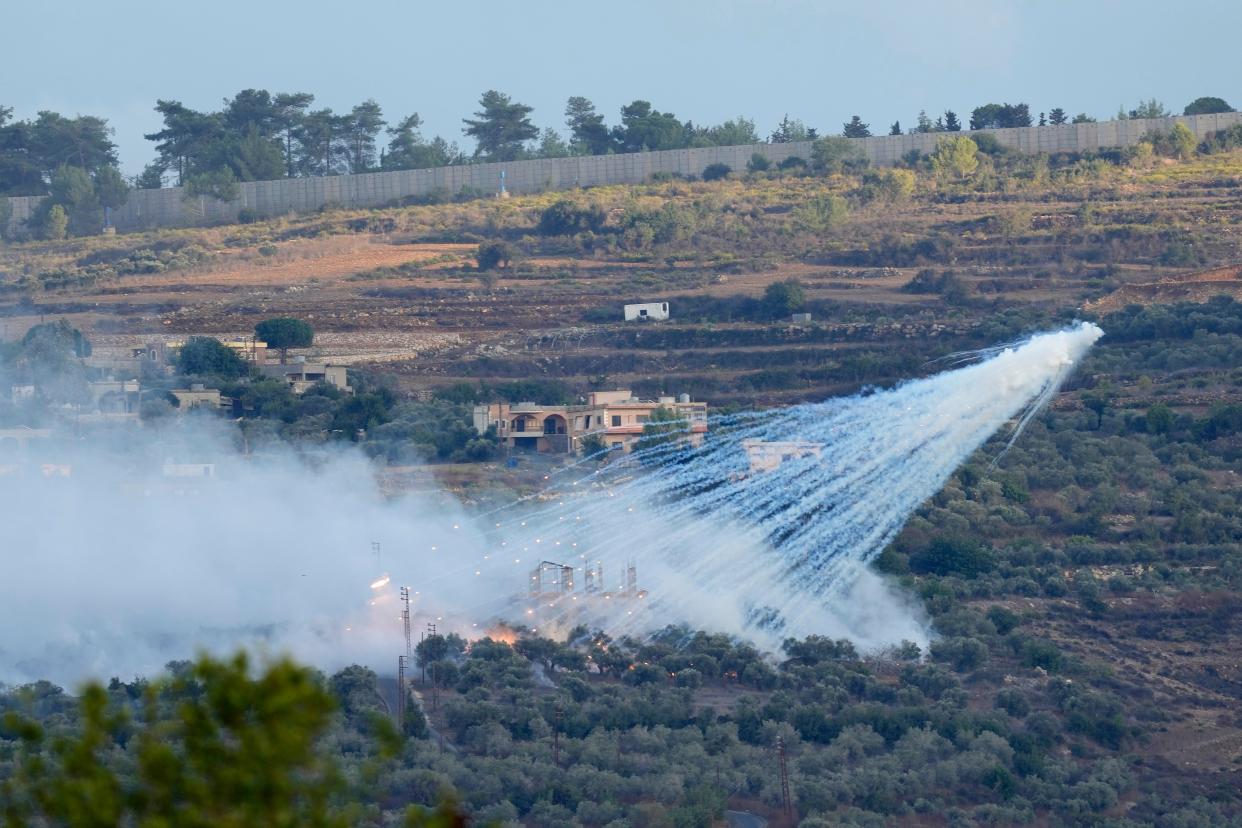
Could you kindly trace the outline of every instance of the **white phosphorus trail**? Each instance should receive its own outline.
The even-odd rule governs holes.
[[[400,636],[397,586],[409,586],[415,623],[436,621],[442,630],[477,635],[498,619],[544,633],[583,623],[611,634],[640,636],[671,624],[739,635],[772,649],[784,638],[815,634],[851,638],[863,651],[929,636],[918,607],[866,566],[969,456],[1012,422],[1016,433],[1047,401],[1103,331],[1086,323],[979,354],[978,362],[881,391],[776,410],[721,417],[699,448],[671,439],[607,462],[581,461],[553,474],[546,490],[490,512],[471,514],[442,492],[386,499],[375,484],[373,469],[356,451],[329,457],[313,469],[289,454],[243,461],[230,450],[227,424],[203,425],[193,418],[139,433],[136,445],[75,445],[72,477],[0,476],[0,500],[7,507],[0,531],[0,682],[155,673],[166,660],[245,646],[290,653],[327,669],[358,661],[388,666]],[[175,455],[220,463],[217,475],[189,486],[159,476],[159,459]],[[549,585],[529,579],[543,560],[558,564]],[[385,572],[376,572],[371,543],[383,542]]]
[[[611,611],[610,626],[636,630],[680,621],[694,628],[721,628],[770,643],[779,637],[837,633],[874,646],[895,642],[899,626],[914,640],[926,637],[899,617],[877,618],[859,602],[885,601],[865,566],[885,548],[916,509],[939,490],[965,459],[1008,423],[1015,421],[1013,438],[1046,403],[1102,330],[1083,322],[1066,330],[1036,335],[1020,343],[986,352],[982,361],[883,391],[738,418],[698,450],[672,442],[639,452],[572,486],[583,493],[525,518],[525,530],[506,544],[526,548],[547,538],[577,538],[573,547],[580,561],[635,562],[649,592],[640,620]],[[560,530],[572,512],[572,531]]]

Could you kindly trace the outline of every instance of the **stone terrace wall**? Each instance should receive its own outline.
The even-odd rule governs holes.
[[[792,155],[810,160],[811,142],[765,144],[465,165],[429,169],[241,183],[241,198],[228,204],[207,198],[184,200],[181,188],[132,191],[127,205],[113,213],[113,221],[119,232],[162,227],[205,226],[235,222],[241,209],[249,208],[264,217],[315,211],[327,205],[361,208],[395,204],[403,198],[425,196],[437,191],[455,194],[466,188],[485,193],[497,192],[503,170],[507,190],[516,194],[601,185],[646,182],[656,172],[699,176],[709,164],[724,163],[736,171],[743,170],[753,153],[760,152],[776,164]],[[1178,121],[1186,124],[1198,137],[1242,122],[1242,112],[1221,114],[989,130],[1002,145],[1026,153],[1079,152],[1134,145],[1148,132],[1169,130]],[[855,139],[874,165],[893,164],[912,150],[929,154],[945,133],[925,133]],[[16,226],[27,219],[40,201],[40,197],[14,197],[12,221]]]

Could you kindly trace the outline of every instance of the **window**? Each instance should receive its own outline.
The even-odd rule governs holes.
[[[636,417],[638,423],[647,423],[650,419],[650,415],[641,414]]]
[[[610,442],[610,450],[615,451],[623,449],[623,442],[620,441]]]
[[[639,315],[644,317],[648,315],[648,310],[644,308],[639,311]]]
[[[622,417],[619,415],[612,415],[611,419],[611,423],[613,427],[618,427],[622,425]]]

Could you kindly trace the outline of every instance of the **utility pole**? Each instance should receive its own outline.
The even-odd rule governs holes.
[[[420,655],[419,659],[420,665],[420,686],[426,686],[426,666],[424,661],[425,655],[425,650],[424,653]],[[420,635],[420,644],[426,641],[426,634],[425,632]]]
[[[781,786],[782,804],[783,809],[788,817],[792,820],[793,815],[788,775],[786,751],[785,743],[783,737],[778,736],[776,745],[778,757]]]
[[[432,704],[432,710],[438,709],[438,688],[436,683],[435,668],[435,660],[433,659],[431,663]],[[427,639],[430,640],[437,637],[437,628],[435,623],[429,622],[427,623],[428,630]],[[434,645],[428,648],[434,650]]]
[[[403,604],[402,617],[405,642],[405,655],[407,659],[412,657],[411,625],[410,604],[410,591],[408,586],[402,586],[400,589],[400,598]]]
[[[561,727],[563,715],[563,707],[558,704],[555,709],[553,737],[553,752],[554,764],[559,770],[560,764],[560,753],[559,734]]]
[[[407,656],[400,655],[398,659],[398,674],[397,691],[398,699],[397,703],[399,728],[403,735],[405,731],[406,699],[406,678]]]

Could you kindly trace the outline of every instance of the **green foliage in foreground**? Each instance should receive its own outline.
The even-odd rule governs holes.
[[[48,716],[60,691],[43,682],[24,689],[0,708],[25,707],[29,712],[6,711],[0,724],[0,805],[6,827],[15,828],[52,824],[80,828],[127,825],[215,828],[222,826],[308,827],[328,828],[358,824],[358,804],[374,794],[367,789],[400,749],[402,739],[384,716],[362,709],[359,697],[376,696],[375,674],[357,666],[341,672],[326,687],[321,674],[285,659],[266,665],[255,675],[244,653],[223,661],[205,655],[194,663],[171,663],[171,675],[151,683],[89,685],[81,693],[71,727],[64,727],[62,715]],[[324,741],[342,707],[369,731],[369,760],[357,768],[358,779],[348,779]],[[451,799],[444,799],[433,809],[410,807],[404,815],[404,826],[454,826],[464,824],[464,816]]]

